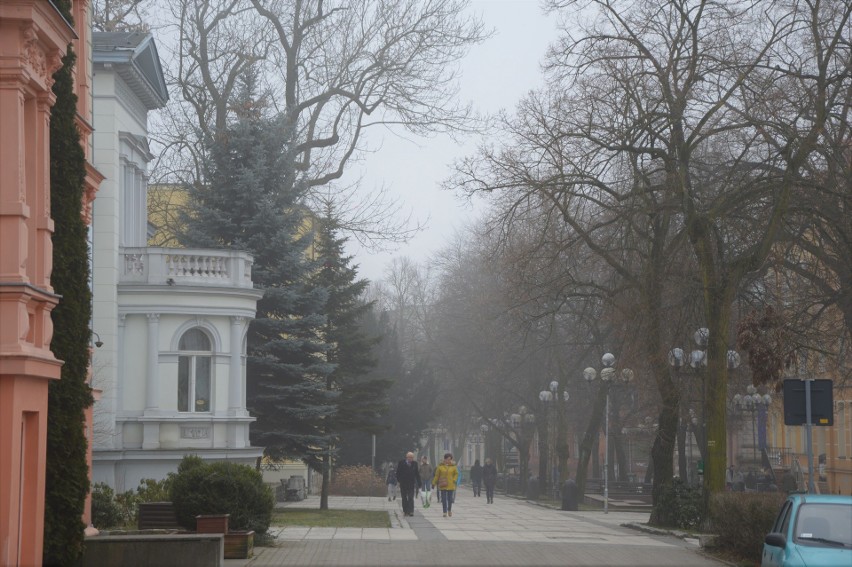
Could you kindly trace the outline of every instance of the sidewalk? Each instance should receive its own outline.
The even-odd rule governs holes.
[[[392,525],[390,529],[286,527],[273,529],[277,539],[276,547],[256,548],[256,557],[250,560],[224,562],[229,567],[262,567],[276,565],[487,565],[691,565],[710,566],[719,564],[697,554],[697,546],[669,537],[662,537],[624,528],[623,524],[648,522],[649,513],[615,511],[605,514],[601,511],[565,512],[498,495],[494,504],[487,504],[484,498],[474,498],[469,492],[459,491],[452,518],[443,518],[440,504],[434,502],[428,510],[417,504],[414,518],[401,515],[400,500],[389,502],[384,498],[348,497],[329,497],[329,508],[337,509],[388,510]],[[281,508],[319,508],[319,497],[311,497],[303,502],[279,504]]]

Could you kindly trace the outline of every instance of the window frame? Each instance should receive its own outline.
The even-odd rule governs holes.
[[[213,390],[213,340],[203,328],[196,326],[186,330],[181,334],[178,343],[177,401],[176,405],[178,413],[187,414],[212,414]],[[182,348],[185,337],[194,331],[199,332],[206,342],[209,350],[193,350]],[[206,362],[206,397],[200,397],[198,392],[199,372]],[[181,396],[185,386],[185,405],[186,409],[182,409]],[[204,400],[203,409],[198,410],[200,400]],[[186,371],[186,386],[182,384],[184,377]]]

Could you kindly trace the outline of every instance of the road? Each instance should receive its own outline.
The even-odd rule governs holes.
[[[673,537],[650,535],[620,524],[647,522],[647,514],[634,512],[564,512],[543,507],[520,500],[497,496],[494,504],[487,504],[484,497],[475,498],[465,490],[459,492],[453,517],[443,518],[440,503],[423,510],[418,503],[414,518],[404,518],[398,500],[390,503],[384,498],[331,497],[330,508],[385,509],[391,514],[393,527],[389,529],[333,528],[288,528],[275,530],[278,542],[276,547],[258,548],[254,559],[239,562],[227,561],[227,567],[306,566],[388,566],[394,565],[451,566],[567,565],[572,566],[705,566],[720,567],[721,563],[701,555],[696,544]],[[318,507],[318,498],[312,497],[306,501],[285,506]]]

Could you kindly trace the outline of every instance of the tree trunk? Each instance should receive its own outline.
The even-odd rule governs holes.
[[[519,454],[519,464],[521,495],[525,496],[527,492],[529,471],[529,453],[530,441],[521,435],[521,440],[518,446]]]
[[[550,473],[548,469],[550,457],[549,452],[549,428],[546,422],[544,425],[538,427],[539,468],[538,473],[540,488],[541,486],[543,490],[550,485],[547,483],[548,477]]]
[[[607,394],[609,386],[609,382],[602,382],[598,390],[592,410],[592,414],[581,445],[578,460],[576,479],[578,494],[582,496],[585,492],[585,487],[589,462],[597,437],[598,439],[602,419],[605,411]]]
[[[616,479],[617,481],[628,482],[628,472],[629,465],[627,462],[627,456],[624,445],[624,437],[621,433],[621,427],[620,423],[617,423],[615,428],[612,428],[611,433],[612,437],[611,442],[614,448],[614,455],[615,459],[618,464],[618,473]]]
[[[569,451],[569,443],[566,419],[566,414],[564,406],[560,406],[560,411],[558,412],[557,435],[556,442],[559,474],[558,485],[559,489],[563,486],[569,475],[568,466],[568,460],[570,456]]]
[[[678,463],[679,477],[686,482],[688,479],[688,467],[686,451],[687,431],[685,423],[681,420],[677,430]]]
[[[326,451],[322,460],[322,478],[321,491],[320,510],[328,510],[328,500],[330,484],[330,456],[329,451]]]
[[[654,505],[649,522],[651,525],[664,526],[671,525],[670,514],[672,510],[665,510],[659,505],[664,487],[670,483],[673,477],[673,449],[677,434],[678,418],[678,394],[673,390],[668,393],[664,393],[662,406],[659,418],[659,426],[652,450],[652,459],[654,470],[652,497]]]
[[[708,314],[708,328],[710,332],[707,354],[708,365],[705,384],[706,438],[706,448],[704,481],[705,499],[709,499],[709,494],[725,491],[726,449],[726,422],[728,370],[727,366],[728,332],[732,309],[732,301],[733,291],[725,287],[722,292],[714,296]]]

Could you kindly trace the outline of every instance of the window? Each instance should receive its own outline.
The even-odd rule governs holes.
[[[792,506],[790,502],[786,501],[782,507],[782,509],[777,517],[772,529],[771,532],[776,533],[783,533],[786,537],[786,530],[788,522],[789,522],[790,510]]]
[[[209,412],[211,407],[211,366],[212,362],[211,343],[207,335],[199,329],[195,328],[188,331],[182,336],[179,343],[178,378],[178,412]]]

